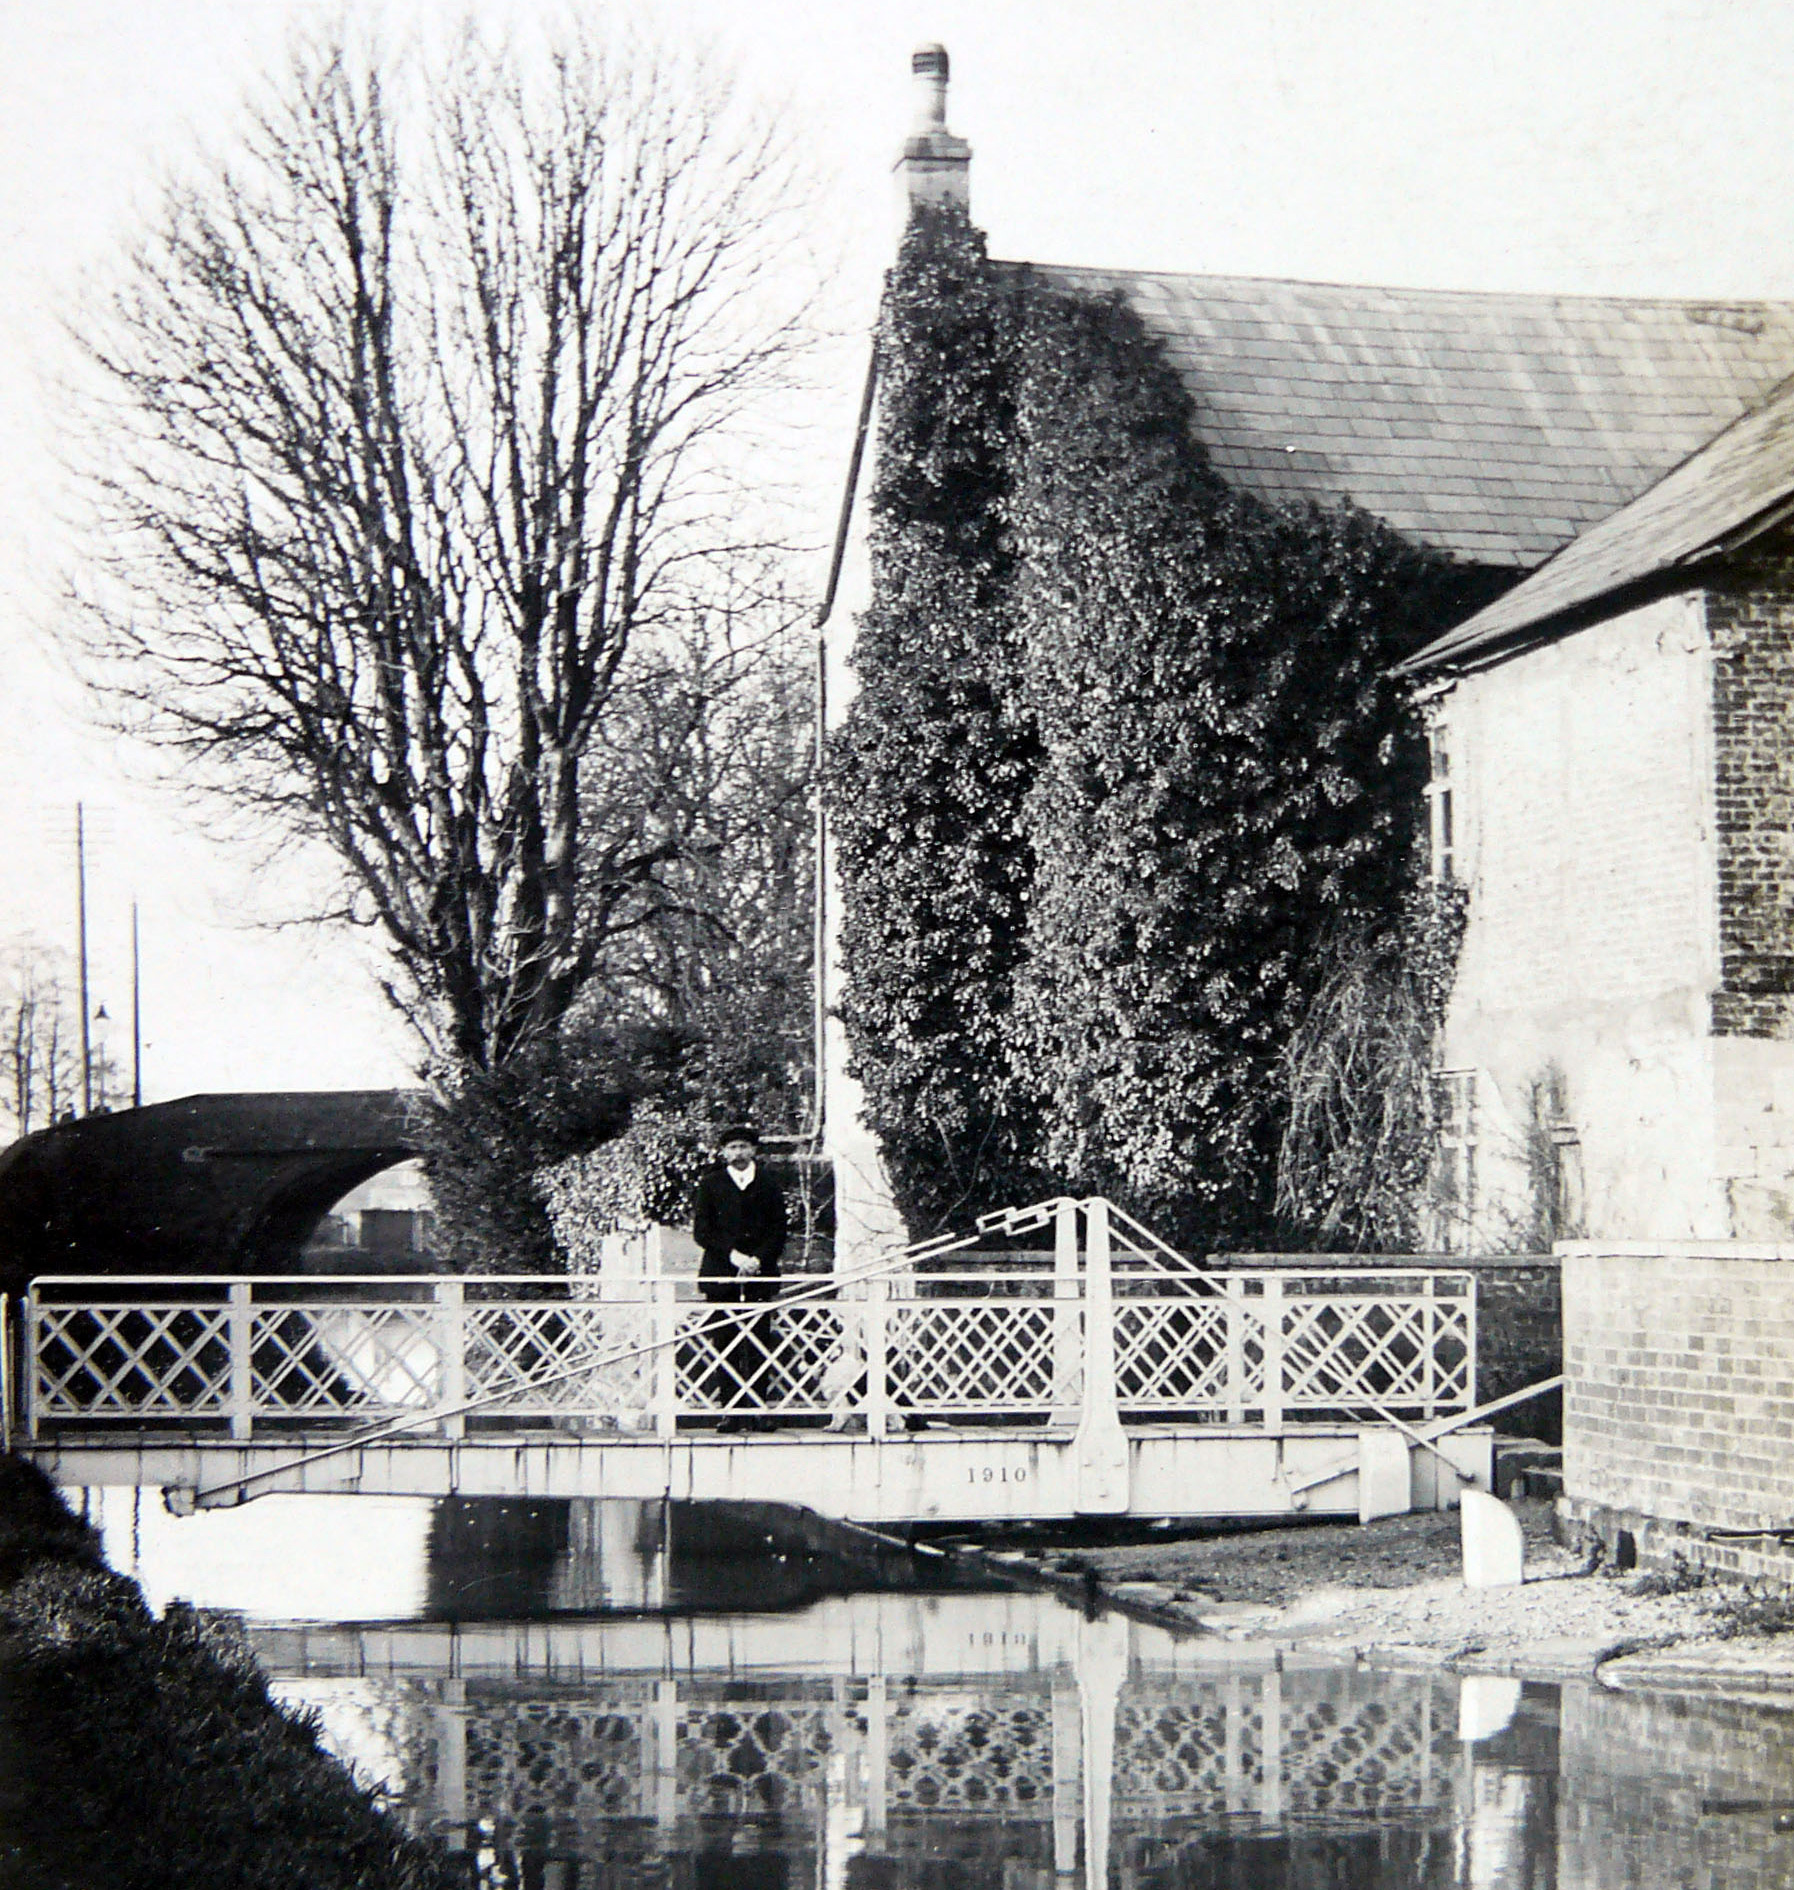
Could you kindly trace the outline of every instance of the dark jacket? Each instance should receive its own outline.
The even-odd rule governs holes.
[[[754,1179],[745,1190],[739,1187],[720,1162],[704,1173],[696,1186],[692,1235],[702,1251],[699,1279],[776,1279],[788,1229],[783,1190],[763,1163],[757,1163]],[[731,1263],[729,1254],[736,1250],[754,1255],[762,1263],[759,1275],[742,1276]]]

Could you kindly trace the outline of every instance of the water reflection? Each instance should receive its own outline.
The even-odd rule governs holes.
[[[1443,1676],[1295,1665],[1109,1617],[1090,1622],[1048,1597],[1011,1594],[839,1597],[798,1615],[259,1631],[255,1643],[288,1697],[318,1706],[340,1750],[387,1784],[412,1820],[460,1844],[479,1883],[581,1886],[617,1880],[749,1886],[789,1881],[854,1890],[1037,1890],[1091,1880],[1172,1886],[1312,1884],[1350,1890],[1396,1885],[1550,1884],[1558,1771],[1554,1695],[1514,1690],[1499,1726],[1491,1726],[1488,1696]]]
[[[174,1520],[114,1503],[105,1517],[114,1564],[135,1567],[158,1602],[174,1594],[262,1617],[251,1638],[283,1697],[317,1709],[333,1748],[386,1789],[411,1825],[439,1833],[484,1890],[1072,1890],[1606,1890],[1680,1883],[1772,1890],[1793,1882],[1794,1717],[1746,1705],[1312,1664],[1108,1617],[1089,1621],[1049,1596],[956,1591],[950,1567],[758,1509],[619,1504],[387,1506],[370,1500],[267,1499],[231,1516]]]

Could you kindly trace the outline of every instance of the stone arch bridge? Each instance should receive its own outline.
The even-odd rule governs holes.
[[[304,1241],[333,1203],[361,1182],[418,1152],[416,1128],[420,1092],[405,1090],[209,1093],[67,1122],[25,1137],[0,1154],[0,1291],[19,1296],[34,1276],[59,1273],[268,1275],[299,1272]]]

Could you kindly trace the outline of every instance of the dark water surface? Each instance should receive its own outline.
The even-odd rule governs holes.
[[[388,1504],[370,1499],[265,1499],[240,1512],[175,1522],[112,1492],[102,1517],[114,1566],[135,1569],[151,1597],[242,1609],[280,1697],[318,1710],[335,1751],[390,1793],[403,1818],[460,1851],[471,1883],[545,1890],[1075,1890],[1100,1882],[1127,1890],[1615,1890],[1662,1885],[1764,1890],[1793,1883],[1794,1716],[1723,1702],[1322,1664],[1079,1612],[1032,1591],[970,1592],[946,1565],[765,1511],[626,1504]]]

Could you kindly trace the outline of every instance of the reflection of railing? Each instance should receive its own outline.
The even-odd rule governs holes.
[[[1091,1807],[1085,1775],[1088,1707],[1075,1672],[1064,1669],[987,1682],[810,1681],[766,1675],[747,1688],[715,1677],[613,1677],[537,1694],[493,1680],[406,1682],[416,1732],[405,1742],[418,1776],[389,1784],[431,1822],[566,1818],[594,1830],[618,1820],[685,1824],[688,1820],[783,1814],[813,1826],[830,1798],[863,1815],[865,1829],[987,1820],[1052,1826],[1065,1863]],[[1104,1821],[1117,1833],[1182,1819],[1392,1817],[1449,1813],[1460,1786],[1458,1683],[1441,1676],[1262,1670],[1127,1679],[1117,1693]]]
[[[546,1289],[541,1279],[43,1279],[24,1303],[27,1426],[216,1424],[234,1437],[389,1421],[453,1436],[541,1423],[665,1437],[743,1408],[879,1434],[899,1419],[1069,1424],[1096,1401],[1120,1420],[1220,1423],[1278,1430],[1295,1421],[1423,1421],[1467,1410],[1474,1404],[1475,1302],[1470,1274],[1432,1269],[1206,1272],[1190,1268],[1103,1201],[1059,1201],[1009,1217],[1019,1225],[1054,1222],[1057,1244],[1052,1266],[1024,1272],[947,1266],[955,1243],[930,1243],[921,1270],[885,1268],[829,1288],[798,1280],[776,1306],[721,1307],[694,1300],[691,1282],[613,1278]]]

